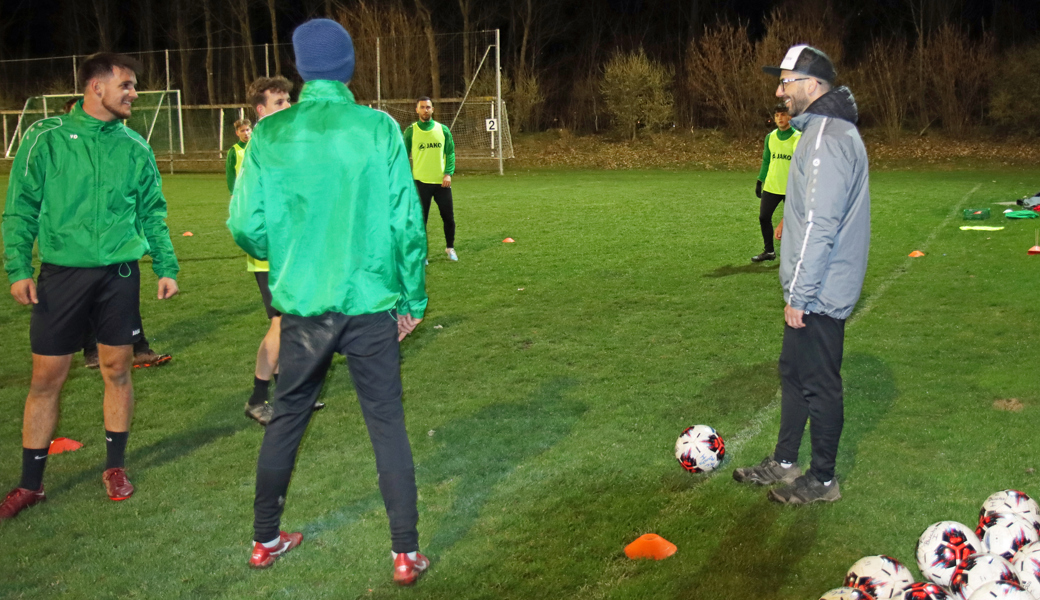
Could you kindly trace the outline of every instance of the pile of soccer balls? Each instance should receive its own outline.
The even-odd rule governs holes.
[[[914,583],[911,572],[897,560],[887,556],[868,556],[856,562],[848,572],[843,587],[827,592],[819,600],[987,600],[994,599],[1017,600],[1040,600],[1040,506],[1026,494],[1013,490],[1005,490],[991,495],[982,506],[975,531],[956,521],[942,521],[927,528],[919,539],[916,551],[917,564],[922,575],[929,581]]]

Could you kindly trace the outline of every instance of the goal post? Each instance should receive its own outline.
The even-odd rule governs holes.
[[[138,98],[134,101],[131,116],[123,122],[144,138],[157,154],[184,154],[184,141],[181,94],[180,90],[160,90],[158,91],[138,91]],[[28,98],[17,120],[16,127],[5,150],[5,158],[10,158],[16,153],[25,133],[33,124],[42,119],[64,115],[66,101],[81,98],[80,94],[49,94]]]

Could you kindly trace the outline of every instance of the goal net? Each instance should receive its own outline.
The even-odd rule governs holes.
[[[131,117],[125,121],[126,126],[138,133],[150,144],[156,154],[183,154],[184,150],[181,100],[180,90],[161,90],[159,91],[139,91],[137,100],[133,104]],[[40,119],[64,115],[66,103],[72,99],[79,99],[81,95],[71,94],[53,94],[31,97],[27,100],[18,118],[15,131],[11,138],[5,151],[5,158],[13,157],[26,131]]]
[[[502,104],[503,119],[496,115],[496,103],[494,97],[466,98],[454,98],[434,99],[435,112],[434,119],[448,126],[451,131],[457,157],[494,159],[514,157],[505,104]],[[392,116],[404,128],[419,119],[415,111],[416,100],[412,99],[406,100],[382,100],[382,110]],[[501,128],[501,144],[496,129]]]

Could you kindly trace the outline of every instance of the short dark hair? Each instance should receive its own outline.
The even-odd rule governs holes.
[[[293,83],[283,76],[277,75],[273,77],[262,77],[257,79],[250,84],[247,89],[247,101],[252,108],[266,103],[266,93],[270,91],[282,92],[288,94],[293,90]]]
[[[63,107],[63,111],[66,115],[71,111],[74,106],[82,97],[75,96],[70,98],[64,103]]]
[[[244,126],[252,126],[252,122],[248,118],[244,118],[235,121],[233,125],[236,132],[240,128]]]
[[[137,74],[143,70],[142,64],[136,59],[126,55],[107,52],[100,52],[90,56],[79,65],[77,75],[81,89],[85,91],[91,79],[110,75],[115,68],[124,68]]]
[[[425,101],[429,101],[432,105],[432,100],[431,98],[427,96],[423,96],[423,97],[418,98],[415,104],[417,105],[422,102]]]
[[[778,103],[774,109],[774,114],[789,114],[788,106],[784,103]]]

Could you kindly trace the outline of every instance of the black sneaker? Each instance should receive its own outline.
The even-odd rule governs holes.
[[[797,478],[792,484],[768,491],[768,498],[773,501],[784,504],[809,504],[817,502],[835,502],[841,498],[838,482],[836,478],[831,481],[830,485],[826,485],[813,476],[806,474]]]
[[[751,260],[753,263],[757,263],[767,261],[771,261],[776,259],[776,255],[775,252],[764,252],[760,254],[752,257]]]
[[[759,485],[770,485],[781,482],[791,484],[802,474],[797,464],[786,468],[775,461],[772,456],[767,456],[759,465],[735,469],[732,477],[737,481],[743,483],[753,483]]]

